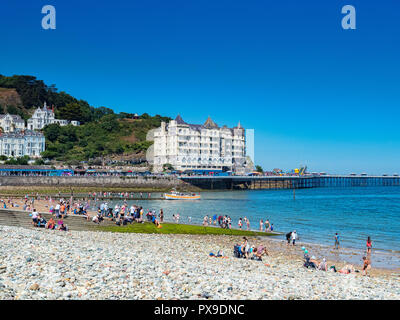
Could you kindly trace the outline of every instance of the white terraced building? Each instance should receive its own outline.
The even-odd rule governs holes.
[[[0,155],[4,155],[8,157],[21,157],[26,155],[35,158],[40,157],[41,152],[45,151],[45,138],[43,134],[39,132],[28,130],[24,131],[17,131],[6,133],[0,134]]]
[[[240,172],[245,166],[246,153],[245,144],[245,130],[241,127],[240,122],[235,128],[229,128],[226,126],[220,127],[209,117],[203,125],[191,124],[185,123],[179,114],[176,119],[172,120],[168,123],[162,122],[161,127],[155,130],[154,135],[154,171],[162,171],[163,164],[171,164],[175,170],[208,171],[231,171]]]

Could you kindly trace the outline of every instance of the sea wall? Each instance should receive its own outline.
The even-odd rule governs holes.
[[[134,188],[138,187],[147,188],[162,188],[183,187],[187,187],[189,184],[173,177],[157,178],[153,177],[130,177],[108,176],[81,176],[65,177],[33,176],[2,176],[0,179],[0,186],[63,186],[70,187],[68,186],[92,187],[96,186],[101,187],[129,187]]]

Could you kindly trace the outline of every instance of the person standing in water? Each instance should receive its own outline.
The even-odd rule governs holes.
[[[239,218],[238,225],[239,229],[243,228],[242,227],[242,218]]]
[[[267,232],[270,226],[270,223],[268,219],[266,219],[265,224],[265,232]]]
[[[334,237],[335,241],[335,249],[337,249],[338,251],[340,243],[339,238],[339,236],[337,232]]]
[[[371,254],[372,245],[372,241],[370,237],[371,236],[368,236],[366,244],[367,248],[367,254]]]

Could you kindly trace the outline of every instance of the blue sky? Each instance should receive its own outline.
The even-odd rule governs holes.
[[[334,173],[387,173],[400,172],[399,88],[400,76],[400,4],[394,0],[371,1],[263,0],[244,1],[224,0],[180,0],[112,1],[2,0],[0,4],[0,73],[5,75],[22,74],[32,75],[96,106],[106,106],[118,111],[157,114],[175,117],[179,112],[186,122],[201,123],[210,115],[219,125],[235,126],[240,119],[242,126],[255,129],[255,162],[267,169],[277,168],[290,169],[306,163],[311,171],[324,171]],[[57,11],[57,30],[41,29],[41,7],[48,4],[54,5]],[[356,8],[357,30],[343,30],[341,26],[341,7],[349,3]]]

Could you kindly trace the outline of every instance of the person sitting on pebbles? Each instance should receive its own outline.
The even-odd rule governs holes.
[[[324,257],[322,261],[318,266],[318,270],[324,271],[328,271],[328,268],[327,263],[325,258]]]
[[[269,255],[266,249],[263,245],[260,244],[258,247],[253,247],[253,257],[260,261],[262,261],[262,256],[267,255],[265,256],[269,256]]]
[[[55,229],[56,224],[55,220],[51,217],[46,226],[47,229]]]
[[[39,214],[38,219],[38,227],[42,228],[46,228],[45,227],[47,223],[47,222],[41,214]]]
[[[157,220],[155,215],[152,215],[152,220],[151,220],[154,225],[155,223],[155,225],[158,229],[160,226],[160,224],[158,220]]]

